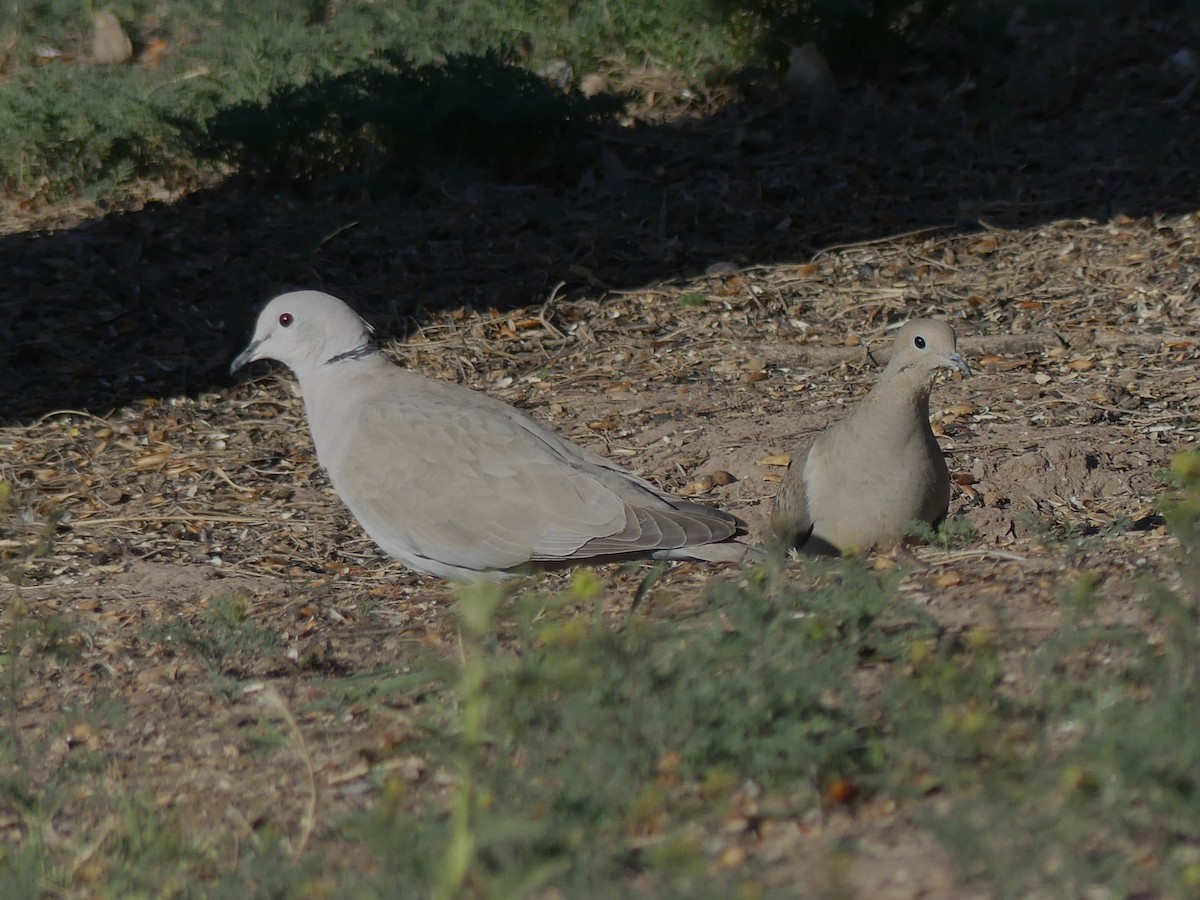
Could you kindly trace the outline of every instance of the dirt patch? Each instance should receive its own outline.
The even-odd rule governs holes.
[[[1159,469],[1200,434],[1193,383],[1200,337],[1195,325],[1125,326],[1115,347],[1098,344],[1092,325],[1074,326],[1048,305],[1027,326],[1060,336],[1011,345],[1004,303],[946,299],[930,303],[921,282],[876,300],[856,261],[869,253],[881,268],[903,269],[963,238],[898,242],[828,256],[822,271],[796,282],[787,269],[763,270],[562,306],[446,317],[391,348],[403,362],[435,377],[456,377],[526,409],[563,433],[671,489],[694,494],[743,515],[761,537],[785,453],[801,438],[842,415],[870,386],[886,353],[889,321],[937,313],[954,320],[977,375],[936,386],[932,415],[958,483],[951,515],[976,527],[980,540],[957,551],[918,546],[875,562],[909,568],[899,592],[953,633],[988,626],[1037,638],[1061,622],[1061,592],[1085,571],[1098,579],[1100,604],[1111,620],[1139,619],[1140,578],[1177,583],[1172,544],[1153,515]],[[241,838],[269,819],[292,835],[304,832],[309,789],[297,758],[255,752],[257,742],[288,726],[267,699],[278,691],[295,707],[320,708],[305,672],[357,674],[445,653],[455,645],[447,588],[384,560],[341,507],[314,459],[294,381],[282,374],[220,392],[129,406],[106,418],[66,412],[2,431],[6,477],[23,491],[26,527],[61,517],[50,554],[16,562],[24,587],[5,589],[40,617],[63,616],[87,635],[75,661],[44,668],[19,697],[17,717],[25,743],[50,747],[37,769],[49,776],[78,741],[91,742],[113,760],[108,779],[152,791],[157,802]],[[828,826],[793,822],[790,850],[764,835],[738,853],[765,853],[782,885],[814,873],[878,896],[955,896],[947,866],[918,867],[929,839],[885,816],[882,825],[860,817],[835,829],[862,845],[843,863]],[[401,766],[386,749],[410,727],[401,711],[388,721],[335,706],[299,721],[325,813],[376,803],[371,758]],[[214,610],[233,597],[247,597],[246,615],[278,643],[253,649],[190,647],[186,629],[211,632]],[[688,615],[712,571],[705,566],[676,566],[647,601],[658,615]],[[1186,295],[1200,254],[1200,219],[1190,215],[1169,223],[1182,263],[1174,280],[1160,278],[1155,296]],[[1129,235],[1116,253],[1161,241],[1161,224],[1129,221],[1118,225],[1064,226],[1074,240]],[[645,567],[604,569],[616,620],[631,601]],[[413,782],[436,777],[437,761],[400,757]],[[212,692],[215,670],[243,684],[237,697]],[[116,697],[124,712],[109,719],[93,710]],[[717,486],[702,477],[719,470],[736,480]],[[980,267],[1004,272],[1007,263],[982,258]],[[704,295],[703,306],[681,305],[680,296]],[[66,716],[68,734],[50,738]],[[970,268],[964,278],[994,278]],[[845,348],[850,335],[867,345]]]

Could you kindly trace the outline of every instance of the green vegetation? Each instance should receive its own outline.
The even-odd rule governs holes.
[[[26,568],[32,561],[47,555],[51,552],[58,522],[58,513],[52,510],[47,512],[27,508],[23,497],[14,488],[10,482],[0,478],[0,538],[6,539],[0,550],[0,582],[5,581],[15,584],[22,583]]]
[[[1185,895],[1200,883],[1195,834],[1200,832],[1200,738],[1188,724],[1200,700],[1200,640],[1194,597],[1159,585],[1147,585],[1143,626],[1114,624],[1101,618],[1092,575],[1064,587],[1059,625],[1035,647],[995,609],[996,625],[957,633],[940,627],[895,594],[898,572],[873,573],[854,560],[807,563],[801,581],[772,563],[735,581],[715,581],[703,603],[687,616],[659,616],[655,608],[673,602],[668,588],[648,588],[638,608],[612,620],[599,579],[584,569],[564,593],[550,596],[479,586],[460,594],[460,664],[341,677],[309,673],[315,700],[294,710],[269,684],[262,721],[243,734],[249,752],[304,760],[313,797],[299,836],[264,828],[235,852],[190,838],[175,817],[113,783],[88,797],[105,829],[95,846],[46,847],[35,836],[72,801],[73,786],[103,770],[100,757],[84,749],[46,783],[27,776],[37,755],[22,749],[11,722],[26,675],[73,643],[56,622],[38,623],[18,603],[7,612],[4,690],[10,721],[3,743],[5,805],[28,837],[0,858],[0,886],[25,896],[31,884],[123,894],[157,884],[206,883],[214,896],[271,895],[522,896],[550,886],[567,896],[620,896],[634,883],[660,896],[757,896],[764,890],[756,864],[714,871],[709,847],[750,791],[773,816],[803,820],[833,803],[905,802],[954,855],[964,883],[1077,897],[1102,884],[1119,892]],[[317,791],[303,722],[320,709],[396,707],[410,708],[414,729],[395,752],[435,761],[444,776],[419,782],[381,773],[376,800],[365,811],[314,825]],[[273,654],[273,643],[248,621],[243,597],[216,599],[188,639],[176,624],[159,637],[229,674],[232,660]],[[1195,558],[1200,489],[1193,458],[1180,457],[1174,468],[1178,486],[1163,504],[1188,561]],[[368,865],[341,864],[329,846],[351,847]],[[326,839],[305,843],[315,827]]]
[[[699,826],[714,827],[746,779],[774,788],[800,789],[801,803],[818,804],[821,788],[832,780],[869,778],[881,762],[879,737],[861,698],[846,690],[845,678],[862,655],[900,650],[877,625],[890,584],[856,567],[830,571],[826,585],[805,596],[764,580],[742,587],[726,583],[712,591],[706,610],[692,622],[667,622],[636,615],[614,630],[590,608],[601,600],[591,573],[582,573],[567,598],[521,597],[502,616],[515,621],[516,645],[512,651],[482,653],[481,637],[466,641],[462,736],[472,754],[474,861],[466,877],[487,896],[508,896],[508,884],[551,880],[569,895],[602,895],[638,869],[674,889],[697,890],[705,866],[696,844]],[[651,847],[630,856],[629,836],[652,836]],[[486,754],[478,751],[479,717],[486,716]],[[456,812],[454,841],[461,844],[462,817]],[[400,848],[389,847],[383,858],[394,859]]]
[[[611,94],[585,100],[575,87],[590,70],[647,65],[672,71],[697,84],[748,67],[760,72],[785,65],[789,48],[814,39],[845,72],[882,59],[880,49],[934,43],[935,26],[979,49],[995,30],[978,27],[989,0],[958,4],[887,0],[858,4],[815,0],[791,4],[769,0],[676,0],[649,4],[633,0],[460,0],[450,3],[362,0],[295,3],[261,0],[244,3],[120,0],[104,5],[78,0],[9,3],[0,15],[0,132],[0,190],[18,197],[55,198],[74,193],[113,195],[139,177],[173,178],[213,167],[286,177],[377,171],[388,164],[431,163],[471,169],[536,171],[577,142],[584,126],[621,108],[624,98]],[[111,8],[131,36],[135,54],[129,63],[102,66],[91,59],[92,10]],[[570,66],[568,92],[535,73],[560,60]]]
[[[357,168],[366,160],[446,158],[452,164],[476,164],[490,140],[523,138],[536,163],[589,116],[620,108],[620,98],[586,100],[576,93],[567,94],[532,73],[559,58],[570,59],[578,78],[603,58],[650,58],[693,72],[736,54],[704,0],[648,8],[640,3],[492,3],[474,0],[445,4],[396,2],[294,3],[263,0],[232,6],[219,2],[115,2],[110,5],[134,40],[135,58],[128,65],[104,66],[90,61],[90,5],[74,0],[11,4],[0,24],[7,87],[0,95],[0,188],[15,195],[56,197],[71,192],[110,193],[137,176],[170,176],[216,162],[284,176]],[[271,153],[285,153],[273,166]]]
[[[1064,896],[1080,896],[1101,885],[1122,897],[1144,892],[1183,896],[1200,886],[1200,857],[1193,839],[1200,825],[1200,739],[1185,721],[1200,699],[1200,637],[1195,596],[1152,584],[1143,600],[1152,617],[1144,628],[1107,624],[1099,618],[1094,599],[1097,578],[1086,573],[1064,591],[1062,625],[1032,653],[1000,628],[910,646],[910,671],[890,689],[888,707],[899,743],[891,777],[897,785],[918,772],[937,773],[933,784],[952,801],[949,811],[929,818],[929,825],[956,854],[966,873],[1017,894],[1052,890]],[[1200,549],[1200,486],[1194,454],[1182,454],[1172,467],[1179,487],[1163,504],[1186,561]],[[1194,590],[1195,579],[1185,576],[1185,587]]]
[[[905,533],[926,543],[948,550],[971,546],[978,541],[979,535],[967,521],[960,517],[948,517],[935,529],[929,523],[919,520],[910,521]]]
[[[1035,652],[1025,650],[1025,633],[999,625],[950,635],[897,603],[891,582],[848,562],[821,569],[804,592],[765,573],[747,584],[719,583],[694,619],[668,622],[634,614],[618,628],[602,621],[586,572],[566,598],[465,596],[459,798],[451,831],[433,839],[466,849],[454,856],[454,882],[481,896],[512,896],[515,885],[554,884],[567,895],[615,896],[634,874],[667,896],[726,896],[754,888],[752,873],[715,879],[702,849],[704,837],[717,832],[741,785],[755,783],[793,816],[818,808],[827,786],[839,782],[858,786],[867,796],[942,797],[925,815],[926,824],[955,854],[965,879],[1018,892],[1050,889],[1071,897],[1105,884],[1122,893],[1185,894],[1200,885],[1200,859],[1192,839],[1200,827],[1200,739],[1179,729],[1200,701],[1200,641],[1194,599],[1156,586],[1147,589],[1151,620],[1143,629],[1101,621],[1094,605],[1095,577],[1084,576],[1064,592],[1062,625]],[[1200,486],[1193,459],[1181,456],[1174,468],[1180,488],[1165,504],[1188,559],[1196,550]],[[382,828],[378,809],[369,816],[381,859],[389,863],[385,891],[414,877],[413,826]],[[882,666],[888,673],[881,696],[856,688],[855,672]],[[496,643],[497,621],[510,623],[516,642]]]
[[[452,884],[478,896],[509,896],[549,883],[568,895],[616,896],[633,876],[666,896],[724,896],[755,890],[754,869],[715,878],[703,846],[737,802],[738,788],[753,783],[786,814],[801,817],[820,808],[831,784],[850,784],[865,797],[892,797],[917,803],[927,826],[953,851],[965,880],[1020,892],[1050,889],[1069,897],[1106,884],[1123,893],[1185,894],[1200,884],[1200,859],[1192,839],[1200,827],[1200,739],[1179,729],[1200,701],[1200,640],[1193,599],[1153,585],[1144,599],[1152,614],[1144,629],[1106,623],[1095,610],[1093,576],[1066,587],[1061,627],[1031,653],[1023,631],[998,626],[948,634],[897,601],[892,582],[847,561],[819,569],[805,591],[764,572],[746,584],[716,584],[702,610],[683,623],[634,614],[618,627],[603,621],[585,572],[565,598],[465,596],[461,728],[449,736],[459,755],[458,801],[434,832],[418,828],[402,810],[375,809],[354,832],[371,835],[383,865],[384,893],[420,875],[433,885],[452,871]],[[1173,522],[1194,528],[1200,491],[1187,460],[1175,464],[1183,487],[1167,504]],[[856,672],[886,671],[882,693],[860,687]],[[457,847],[441,870],[418,860],[439,846]],[[1182,532],[1185,549],[1199,543]]]
[[[1173,460],[1170,473],[1175,489],[1168,497],[1164,507],[1164,515],[1170,528],[1179,538],[1181,549],[1181,569],[1185,584],[1191,592],[1192,602],[1200,606],[1200,452],[1190,451],[1177,454]]]
[[[170,621],[146,627],[142,635],[144,640],[165,645],[170,652],[189,652],[197,657],[216,675],[250,670],[250,661],[278,652],[281,641],[276,633],[246,620],[250,601],[242,595],[222,595],[214,598],[199,623],[181,620]]]

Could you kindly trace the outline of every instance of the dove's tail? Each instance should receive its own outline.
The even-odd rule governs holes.
[[[723,542],[689,546],[658,551],[653,554],[654,559],[705,561],[717,563],[722,562],[757,562],[766,559],[765,553],[759,548],[736,541]]]

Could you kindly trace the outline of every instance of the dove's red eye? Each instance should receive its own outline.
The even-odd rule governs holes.
[[[279,324],[285,328],[290,327],[293,323],[294,319],[292,314],[285,312],[279,316]]]

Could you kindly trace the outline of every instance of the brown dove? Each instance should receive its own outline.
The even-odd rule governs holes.
[[[940,320],[920,319],[907,322],[896,335],[892,356],[876,385],[850,414],[796,449],[774,502],[771,527],[777,540],[808,552],[834,554],[899,541],[910,521],[919,520],[936,525],[947,515],[950,495],[950,474],[929,422],[929,397],[936,371],[949,368],[970,375],[970,368],[957,351],[955,333],[950,325]]]
[[[745,523],[731,514],[671,495],[601,457],[570,442],[512,406],[453,383],[430,379],[396,366],[375,345],[370,327],[340,299],[314,290],[276,296],[260,313],[252,342],[233,362],[232,369],[265,357],[285,363],[298,378],[317,455],[338,494],[370,537],[386,552],[415,571],[460,581],[509,577],[531,568],[643,558],[736,561],[756,552],[735,539],[747,533]]]

